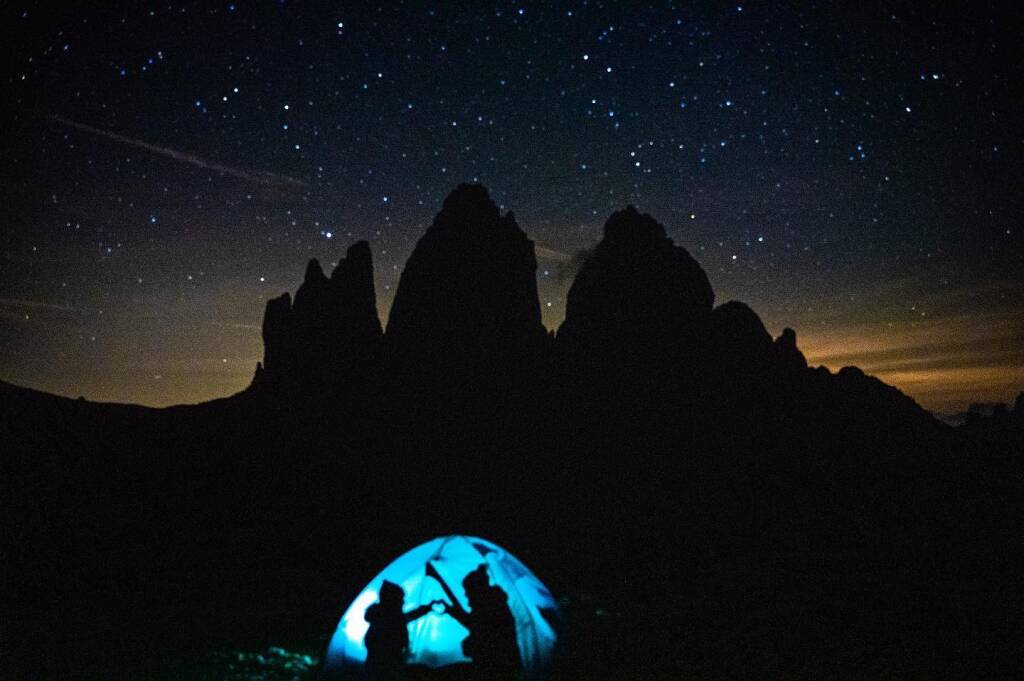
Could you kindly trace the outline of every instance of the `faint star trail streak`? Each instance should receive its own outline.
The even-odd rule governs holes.
[[[49,119],[63,126],[105,138],[200,167],[259,184],[279,186],[306,187],[306,183],[294,177],[265,171],[255,171],[237,168],[213,162],[188,153],[152,144],[143,140],[136,139],[81,123],[56,115],[50,115]]]

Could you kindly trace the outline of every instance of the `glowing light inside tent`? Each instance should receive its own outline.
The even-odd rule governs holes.
[[[539,678],[548,666],[557,638],[553,624],[558,618],[558,605],[545,586],[516,558],[492,542],[474,537],[455,535],[432,540],[409,551],[392,562],[363,589],[344,613],[328,647],[325,670],[329,675],[343,676],[362,667],[367,655],[364,640],[369,627],[365,617],[367,609],[377,602],[384,580],[398,584],[405,592],[405,612],[438,600],[449,601],[438,580],[427,575],[426,566],[430,563],[465,608],[468,601],[461,581],[482,563],[487,566],[491,584],[500,587],[508,596],[508,605],[516,623],[516,636],[525,678]],[[462,642],[470,632],[440,606],[408,624],[409,640],[407,664],[437,668],[452,664],[471,662],[462,654]]]
[[[361,617],[353,617],[344,622],[344,632],[349,641],[358,642],[362,641],[369,627],[368,623]],[[378,600],[378,595],[376,590],[372,589],[365,589],[357,598],[349,609],[360,611],[364,613],[368,607]],[[365,649],[363,649],[363,658],[365,661]]]

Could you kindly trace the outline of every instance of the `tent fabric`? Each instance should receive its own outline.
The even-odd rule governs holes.
[[[367,584],[344,613],[329,644],[324,665],[327,678],[359,678],[368,654],[364,642],[369,625],[365,618],[367,609],[378,602],[382,585],[386,581],[399,585],[405,593],[404,612],[448,598],[439,582],[426,574],[428,561],[446,583],[464,608],[468,604],[462,580],[481,565],[486,565],[491,584],[500,588],[508,595],[508,606],[515,620],[516,636],[524,679],[541,679],[549,665],[557,639],[556,625],[560,619],[559,606],[548,590],[522,562],[499,546],[485,539],[460,535],[451,535],[434,539],[416,547],[397,558]],[[462,643],[470,631],[439,607],[408,623],[409,643],[406,663],[434,669],[453,664],[472,662],[463,655]]]

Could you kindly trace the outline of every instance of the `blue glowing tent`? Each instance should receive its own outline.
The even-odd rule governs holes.
[[[417,608],[428,612],[407,624],[409,637],[405,664],[432,669],[473,661],[463,655],[462,643],[469,633],[468,629],[441,608],[421,607],[449,599],[440,580],[448,586],[452,595],[464,605],[467,601],[462,579],[485,564],[490,584],[506,592],[508,607],[515,621],[515,633],[524,679],[538,679],[543,677],[551,661],[557,639],[557,627],[561,617],[558,604],[548,590],[522,562],[499,546],[482,538],[453,535],[434,539],[416,547],[397,558],[367,584],[344,613],[328,646],[323,670],[327,678],[358,678],[364,675],[364,664],[368,658],[365,640],[370,625],[366,620],[367,610],[380,600],[381,589],[386,581],[400,586],[405,593],[404,612],[408,613]]]

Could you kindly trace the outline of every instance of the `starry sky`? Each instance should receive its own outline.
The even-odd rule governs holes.
[[[2,246],[0,265],[0,379],[43,390],[100,400],[165,405],[225,396],[246,386],[262,353],[259,326],[266,299],[297,288],[309,257],[332,264],[354,240],[369,239],[375,259],[379,309],[385,320],[406,258],[449,191],[462,181],[481,181],[537,244],[539,289],[545,324],[556,329],[580,254],[593,247],[609,214],[629,203],[655,216],[706,268],[720,302],[742,299],[759,312],[771,333],[792,325],[810,362],[834,368],[854,363],[897,386],[937,413],[952,413],[978,401],[1010,400],[1024,385],[1024,206],[1020,15],[994,6],[898,2],[690,3],[361,3],[237,2],[92,3],[102,7],[10,2],[0,7],[3,27]]]

